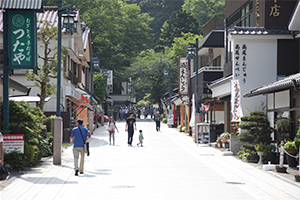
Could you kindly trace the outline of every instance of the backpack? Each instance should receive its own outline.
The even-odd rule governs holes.
[[[155,115],[155,121],[160,121],[160,117],[161,119],[160,115]]]

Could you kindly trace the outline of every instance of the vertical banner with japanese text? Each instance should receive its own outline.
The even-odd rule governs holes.
[[[8,63],[11,68],[36,68],[36,34],[33,33],[36,32],[36,27],[35,23],[36,23],[35,15],[34,11],[9,11],[9,28],[8,32],[9,42],[9,63]]]
[[[113,93],[113,70],[108,70],[107,73],[108,74],[107,81],[107,92],[109,93]]]
[[[242,115],[243,117],[241,106],[241,96],[239,80],[232,80],[231,83],[231,103],[232,109],[231,107],[232,117],[231,122],[240,122],[241,120]]]
[[[182,95],[188,95],[189,93],[189,79],[188,64],[188,60],[184,57],[180,57],[179,62],[179,94]]]

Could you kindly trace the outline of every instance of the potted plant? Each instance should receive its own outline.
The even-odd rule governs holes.
[[[296,146],[294,141],[289,141],[285,143],[284,146],[285,151],[289,154],[285,155],[287,156],[287,160],[289,167],[293,167],[294,168],[296,167],[298,163],[296,159],[293,157],[291,156],[296,156],[297,154],[297,150],[298,150],[297,146]]]
[[[230,139],[226,138],[225,138],[223,139],[222,140],[223,148],[229,148],[229,143]]]
[[[271,162],[273,164],[279,164],[279,154],[280,153],[276,152],[276,148],[275,145],[274,145],[268,144],[270,145],[266,145],[265,147],[266,155],[267,153],[266,160]]]
[[[280,118],[276,120],[275,127],[276,132],[277,144],[279,144],[279,142],[280,142],[282,138],[286,138],[289,137],[289,133],[291,130],[291,122],[292,122],[290,118]]]
[[[265,150],[265,147],[263,143],[260,143],[255,145],[255,150],[256,150],[259,157],[259,160],[258,164],[263,164],[262,158],[264,154]]]

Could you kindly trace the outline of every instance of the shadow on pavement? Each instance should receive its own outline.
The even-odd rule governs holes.
[[[79,182],[75,181],[68,181],[60,179],[56,177],[32,177],[22,178],[21,176],[21,179],[26,181],[31,182],[35,184],[76,184]]]

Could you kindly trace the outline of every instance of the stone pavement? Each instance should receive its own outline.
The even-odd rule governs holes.
[[[86,158],[84,174],[74,177],[72,148],[70,147],[64,150],[62,158],[62,165],[57,166],[52,164],[52,158],[44,159],[41,165],[33,168],[18,177],[12,177],[7,181],[1,183],[2,188],[0,196],[0,200],[31,199],[70,199],[74,200],[81,199],[99,199],[110,200],[119,199],[123,200],[130,199],[181,200],[190,199],[213,200],[217,199],[244,200],[260,199],[264,200],[275,199],[293,200],[300,199],[300,184],[291,180],[291,174],[282,175],[261,170],[259,165],[246,163],[232,156],[223,156],[221,151],[204,144],[196,145],[189,136],[179,133],[177,129],[168,128],[166,125],[162,125],[161,132],[155,132],[155,122],[145,121],[137,121],[137,128],[144,131],[144,147],[137,147],[138,135],[136,130],[134,137],[134,147],[128,147],[124,121],[116,123],[120,131],[116,135],[116,146],[108,145],[108,134],[106,130],[106,126],[96,129],[90,143],[91,147],[91,155]]]

